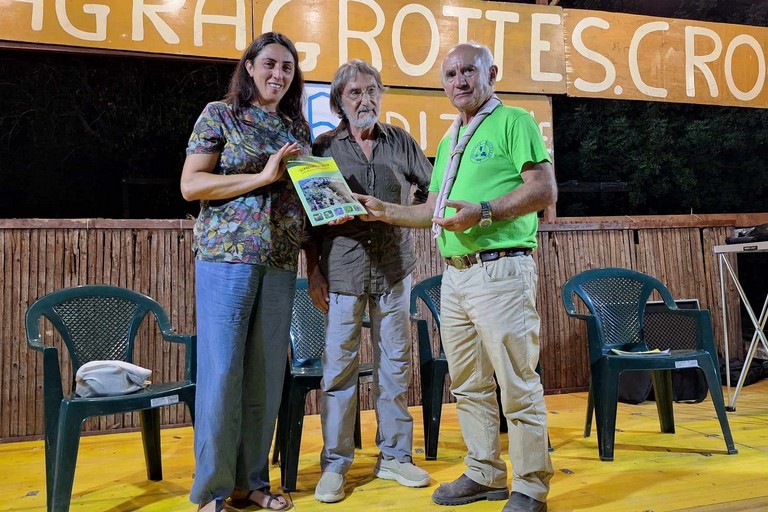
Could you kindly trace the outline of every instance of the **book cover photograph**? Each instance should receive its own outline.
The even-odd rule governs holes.
[[[364,207],[353,197],[350,189],[333,158],[327,157],[301,156],[286,162],[287,171],[295,187],[312,226],[322,225],[348,215],[358,215],[366,213]]]

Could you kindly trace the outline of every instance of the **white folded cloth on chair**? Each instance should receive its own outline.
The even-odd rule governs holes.
[[[77,370],[75,379],[76,383],[75,394],[83,398],[124,395],[135,392],[147,387],[152,383],[148,379],[153,371],[124,361],[112,360],[95,360],[84,364]]]

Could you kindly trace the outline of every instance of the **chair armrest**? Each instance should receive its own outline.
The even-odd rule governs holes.
[[[197,338],[195,334],[183,334],[177,333],[171,329],[161,329],[162,335],[164,340],[175,343],[180,343],[185,345],[185,379],[196,383],[196,359],[197,354],[196,343]]]
[[[569,290],[564,288],[561,292],[562,301],[566,312],[569,316],[583,320],[586,320],[593,315],[587,314],[581,314],[577,313],[575,307],[573,299],[573,292]]]
[[[187,344],[188,346],[193,340],[193,338],[196,339],[196,334],[183,334],[177,333],[172,330],[162,330],[163,339],[170,342]]]
[[[43,340],[39,337],[35,337],[37,338],[27,338],[27,343],[29,347],[30,348],[37,351],[41,351],[42,352],[46,348],[42,341]]]

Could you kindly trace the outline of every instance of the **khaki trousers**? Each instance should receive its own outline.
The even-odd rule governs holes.
[[[495,372],[501,391],[502,406],[509,425],[509,456],[513,471],[512,490],[525,494],[540,501],[546,501],[553,470],[548,450],[547,415],[540,378],[535,371],[539,357],[540,319],[535,307],[535,298],[537,277],[535,264],[532,256],[516,256],[478,264],[462,271],[449,266],[443,276],[441,294],[441,335],[452,381],[451,390],[457,400],[457,414],[467,449],[465,474],[475,482],[494,487],[506,487],[506,466],[500,455],[499,416],[493,376]]]

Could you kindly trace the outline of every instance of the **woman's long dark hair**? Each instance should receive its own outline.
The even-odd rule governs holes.
[[[293,43],[285,35],[275,32],[269,32],[261,35],[254,40],[243,54],[230,80],[229,89],[224,101],[232,105],[235,112],[247,107],[255,101],[263,100],[252,78],[248,73],[246,67],[246,62],[250,61],[253,65],[255,59],[265,47],[271,44],[278,44],[286,48],[291,54],[294,60],[294,77],[287,91],[277,106],[277,111],[303,127],[308,131],[308,124],[303,112],[304,80],[299,65],[298,53]]]

